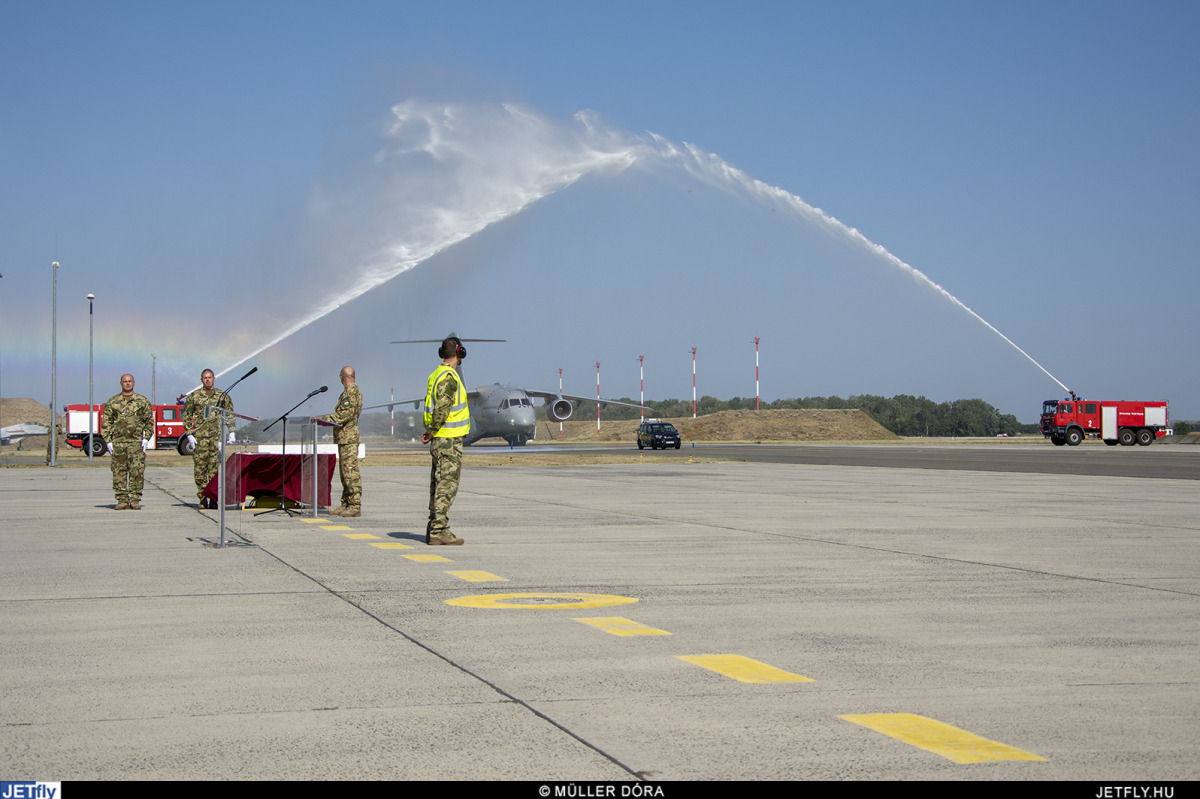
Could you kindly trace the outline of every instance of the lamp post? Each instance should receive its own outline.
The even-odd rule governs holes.
[[[755,371],[756,393],[756,410],[760,409],[759,369],[759,347],[760,337],[754,337],[755,351]]]
[[[89,462],[93,461],[93,447],[95,419],[93,400],[93,386],[94,318],[93,310],[94,304],[94,294],[89,293],[87,297],[89,304],[89,390],[88,399],[89,431],[87,448]]]
[[[691,347],[691,351],[693,360],[693,418],[696,418],[696,357],[697,347]]]
[[[51,371],[50,425],[49,432],[50,437],[49,446],[50,455],[48,465],[55,468],[58,464],[56,458],[57,453],[56,448],[57,441],[55,420],[56,394],[56,307],[57,271],[60,267],[60,263],[56,261],[51,263],[52,271],[52,338]]]
[[[639,365],[639,371],[640,393],[639,403],[643,406],[640,411],[641,422],[645,422],[644,409],[644,367],[643,365],[644,355],[638,355]]]

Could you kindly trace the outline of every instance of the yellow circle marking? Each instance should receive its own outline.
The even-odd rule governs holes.
[[[636,598],[613,595],[578,593],[511,593],[467,596],[444,601],[449,605],[465,607],[499,609],[569,609],[573,610],[604,607],[636,603]]]

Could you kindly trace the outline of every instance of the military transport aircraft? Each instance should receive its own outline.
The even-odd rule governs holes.
[[[556,391],[535,390],[517,386],[495,383],[467,391],[470,420],[470,430],[463,443],[470,445],[483,438],[498,437],[515,446],[522,446],[536,437],[536,409],[534,398],[542,400],[546,418],[553,422],[563,422],[571,417],[576,402],[598,402],[601,407],[610,404],[641,408],[638,404],[564,394]],[[367,407],[363,410],[409,404],[419,407],[425,400],[423,395]],[[506,340],[460,338],[452,332],[449,337],[454,337],[465,343],[478,342],[502,342]],[[442,339],[413,341],[394,341],[393,344],[441,344]]]

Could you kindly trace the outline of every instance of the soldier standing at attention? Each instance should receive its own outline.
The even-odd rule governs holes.
[[[360,440],[358,421],[363,405],[362,391],[356,386],[356,375],[352,366],[344,366],[340,373],[340,380],[344,388],[338,400],[336,410],[324,419],[342,426],[334,429],[334,441],[338,446],[338,463],[343,490],[340,507],[329,511],[330,516],[360,517],[362,488],[358,462],[358,448]]]
[[[144,481],[145,455],[155,431],[154,414],[149,400],[133,391],[135,383],[132,374],[123,374],[120,380],[121,393],[109,399],[105,404],[100,426],[108,440],[116,510],[139,510]]]
[[[204,369],[201,375],[202,386],[189,394],[186,400],[183,415],[185,431],[193,448],[194,478],[197,490],[198,508],[215,507],[213,502],[204,498],[204,491],[219,467],[219,453],[220,419],[217,410],[234,411],[232,402],[226,393],[214,388],[215,375],[211,369]],[[232,427],[233,420],[229,419],[230,428],[228,443],[233,444],[235,437]]]
[[[443,361],[428,378],[424,418],[425,430],[421,438],[422,443],[429,443],[432,458],[429,515],[425,540],[427,545],[462,545],[464,540],[453,535],[449,530],[448,512],[458,490],[462,465],[463,439],[470,430],[469,412],[466,393],[456,369],[467,355],[460,339],[451,336],[443,341],[438,352]]]

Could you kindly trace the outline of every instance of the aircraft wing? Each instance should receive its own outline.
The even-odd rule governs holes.
[[[386,408],[390,411],[394,406],[411,404],[416,410],[424,401],[426,396],[422,395],[417,397],[399,399],[390,401],[386,403],[362,407],[363,411],[382,408]],[[480,393],[476,390],[470,390],[466,392],[469,404],[479,401]]]
[[[412,404],[415,410],[424,402],[425,397],[423,395],[418,397],[398,399],[390,401],[386,403],[363,407],[361,411],[366,411],[375,409],[384,408],[391,410],[396,406]]]
[[[648,407],[636,403],[632,403],[602,398],[577,396],[553,391],[547,391],[528,389],[523,389],[527,395],[542,399],[547,402],[560,398],[568,399],[574,402],[598,402],[601,406],[608,405],[615,405],[636,408]]]

